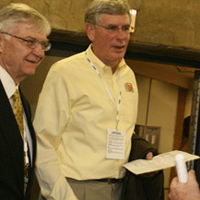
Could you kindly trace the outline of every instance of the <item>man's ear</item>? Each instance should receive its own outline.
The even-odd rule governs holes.
[[[95,35],[95,25],[94,25],[90,23],[86,23],[85,25],[85,29],[88,37],[91,42],[93,42]]]

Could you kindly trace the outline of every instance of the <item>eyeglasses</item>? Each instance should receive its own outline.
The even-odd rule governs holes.
[[[2,32],[0,33],[5,34],[21,40],[25,42],[26,42],[27,46],[32,49],[35,49],[36,48],[41,44],[43,51],[47,51],[50,50],[51,46],[51,43],[47,42],[49,41],[43,42],[45,41],[41,42],[36,39],[27,39],[16,36],[6,32]]]
[[[123,31],[123,32],[128,34],[133,32],[134,31],[134,27],[132,27],[129,25],[120,26],[110,25],[109,26],[97,25],[98,26],[103,28],[107,30],[111,33],[118,33],[120,29],[121,30]]]

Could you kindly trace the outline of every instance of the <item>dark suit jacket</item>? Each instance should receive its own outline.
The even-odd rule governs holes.
[[[125,175],[123,187],[122,192],[122,200],[164,200],[164,179],[163,170],[160,171],[156,174],[136,175],[127,170]],[[151,146],[146,140],[138,136],[134,135],[133,134],[132,141],[132,146],[129,158],[129,162],[138,159],[145,159],[148,152],[153,152],[154,156],[158,155],[158,152],[153,148]]]
[[[31,189],[33,182],[35,164],[36,152],[36,142],[35,133],[32,125],[31,118],[30,108],[28,103],[23,95],[21,93],[22,102],[27,118],[28,125],[32,139],[33,149],[33,158],[32,165],[29,172],[29,180],[25,196],[23,186],[24,178],[24,158],[23,153],[24,155],[23,143],[18,126],[9,101],[7,97],[1,81],[0,82],[0,200],[29,200],[31,193]]]

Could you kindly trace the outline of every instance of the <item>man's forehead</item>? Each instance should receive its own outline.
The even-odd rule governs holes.
[[[101,14],[100,19],[99,17],[99,22],[105,22],[107,24],[115,25],[128,24],[130,23],[130,19],[128,15],[128,14],[119,15],[109,14]]]
[[[29,37],[36,38],[41,37],[40,40],[46,40],[46,36],[42,31],[41,29],[37,27],[34,23],[26,21],[27,22],[18,22],[13,26],[12,30],[12,34],[17,34],[18,36],[18,34],[23,37]]]

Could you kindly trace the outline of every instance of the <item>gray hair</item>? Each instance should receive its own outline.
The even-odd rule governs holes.
[[[21,3],[12,3],[4,7],[0,10],[0,31],[12,31],[14,27],[15,24],[22,22],[26,22],[30,23],[30,27],[34,27],[36,28],[43,33],[47,35],[49,35],[51,31],[51,27],[49,23],[45,17],[36,10],[32,8],[25,4]]]
[[[98,25],[99,21],[99,18],[101,14],[120,15],[128,14],[131,23],[131,21],[130,8],[126,0],[95,0],[91,2],[86,10],[85,15],[85,22],[87,23],[91,23],[95,25]]]

